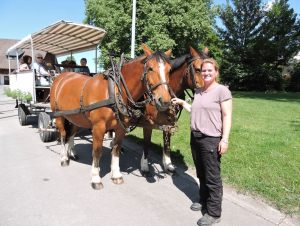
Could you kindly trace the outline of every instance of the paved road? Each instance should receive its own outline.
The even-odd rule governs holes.
[[[141,176],[139,169],[139,163],[141,155],[140,147],[128,140],[124,141],[124,151],[121,156],[121,169],[125,181],[124,185],[114,185],[110,179],[110,149],[105,148],[101,164],[101,175],[105,189],[98,191],[93,190],[90,185],[91,153],[91,137],[83,132],[75,140],[76,147],[80,160],[71,162],[69,167],[61,167],[59,155],[60,146],[56,142],[42,143],[39,137],[35,117],[31,118],[32,125],[21,127],[18,122],[14,100],[3,96],[3,86],[0,87],[0,226],[28,226],[35,225],[40,226],[47,225],[56,226],[85,225],[92,226],[96,225],[107,226],[113,225],[130,226],[187,226],[196,225],[197,220],[201,217],[201,213],[191,211],[189,207],[193,200],[197,199],[197,183],[195,179],[193,170],[178,168],[177,174],[172,176],[164,174],[161,169],[159,158],[155,155],[151,160],[151,175],[146,178]],[[237,193],[232,189],[225,186],[222,222],[216,225],[231,226],[249,226],[300,225],[298,219],[291,219],[273,208],[255,199]]]

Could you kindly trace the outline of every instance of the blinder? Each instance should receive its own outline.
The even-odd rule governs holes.
[[[170,87],[168,83],[166,82],[160,82],[152,86],[150,86],[150,85],[147,78],[148,74],[148,71],[147,62],[155,57],[157,60],[158,62],[160,58],[161,59],[164,61],[168,62],[170,65],[170,61],[168,56],[164,53],[160,51],[158,51],[153,54],[149,56],[143,60],[144,66],[144,71],[142,76],[141,79],[142,80],[146,88],[146,92],[145,93],[146,95],[150,101],[154,101],[155,99],[153,95],[153,90],[155,90],[158,86],[163,85],[167,85],[169,91],[170,91]]]
[[[209,58],[205,55],[203,53],[201,58],[200,56],[194,57],[190,57],[187,61],[188,66],[188,70],[186,72],[186,76],[185,76],[188,81],[189,76],[192,82],[193,88],[197,88],[196,80],[195,76],[196,72],[195,74],[195,68],[193,66],[193,62],[198,59],[204,59]]]

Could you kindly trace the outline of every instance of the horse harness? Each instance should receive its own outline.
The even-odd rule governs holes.
[[[123,76],[121,72],[121,68],[124,61],[124,57],[122,53],[121,59],[119,65],[117,65],[110,55],[111,68],[104,72],[102,76],[104,76],[108,81],[108,88],[109,98],[105,100],[102,100],[84,107],[83,98],[83,92],[87,83],[92,77],[85,81],[81,91],[80,98],[80,108],[72,110],[62,110],[64,111],[55,110],[53,114],[55,118],[56,117],[84,113],[99,108],[106,106],[110,106],[115,113],[116,117],[123,129],[127,132],[129,132],[136,128],[136,124],[128,127],[125,125],[124,118],[129,117],[137,119],[136,122],[142,115],[142,110],[145,106],[147,104],[154,100],[152,91],[160,85],[167,84],[170,90],[171,90],[169,86],[166,82],[161,82],[151,87],[148,83],[147,76],[147,62],[154,57],[158,57],[158,55],[168,62],[168,58],[163,52],[157,52],[147,57],[143,62],[144,64],[144,71],[141,78],[146,88],[145,95],[147,98],[142,101],[138,102],[134,101]],[[133,106],[131,106],[125,102],[123,97],[122,84],[124,88],[129,102]],[[61,80],[57,87],[59,88],[66,77]],[[55,109],[58,109],[58,104],[55,98]],[[115,92],[115,85],[117,88],[118,92]]]

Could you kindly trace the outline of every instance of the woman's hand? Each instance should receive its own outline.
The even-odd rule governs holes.
[[[218,150],[221,155],[227,152],[228,148],[228,141],[222,140],[219,142],[218,149]]]
[[[173,98],[172,100],[171,98],[171,103],[174,104],[183,106],[183,108],[185,108],[189,113],[191,109],[191,105],[189,104],[185,101],[181,99],[177,98]]]
[[[181,105],[182,106],[183,105],[185,101],[181,99],[174,97],[176,98],[171,99],[172,104]]]

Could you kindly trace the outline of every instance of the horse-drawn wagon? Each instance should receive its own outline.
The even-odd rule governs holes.
[[[12,46],[7,51],[7,55],[9,62],[9,72],[10,90],[19,93],[17,102],[19,123],[23,126],[27,124],[30,115],[38,115],[38,124],[40,137],[43,142],[48,142],[54,140],[56,136],[56,130],[54,124],[53,115],[50,106],[49,93],[50,95],[50,87],[54,78],[64,70],[64,65],[57,63],[57,57],[71,55],[80,52],[95,49],[95,60],[97,57],[97,46],[107,32],[103,29],[93,26],[63,21],[59,21],[37,32],[30,34]],[[33,68],[21,71],[18,67],[20,59],[24,53],[31,55],[33,65],[38,54],[43,54],[49,70],[49,76],[45,77],[47,83],[38,83],[39,77],[37,71]],[[11,68],[13,59],[17,68]],[[72,66],[69,65],[66,67],[79,68],[82,66]],[[20,98],[20,96],[25,97],[27,98]]]

